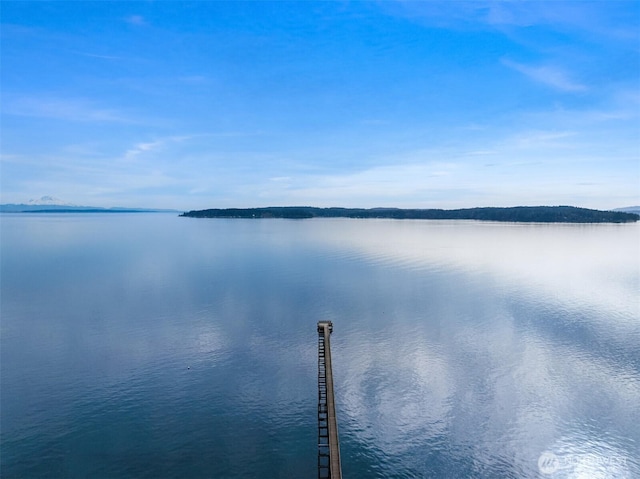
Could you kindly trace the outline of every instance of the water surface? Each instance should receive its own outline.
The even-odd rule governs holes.
[[[475,477],[640,478],[640,225],[535,225],[455,221],[190,219],[161,214],[17,214],[1,216],[1,462],[3,477],[314,477],[316,473],[316,321],[333,320],[332,349],[344,477]]]

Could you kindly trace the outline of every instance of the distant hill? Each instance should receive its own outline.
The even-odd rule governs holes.
[[[617,208],[611,211],[627,212],[628,213],[640,214],[640,206],[630,206],[632,207],[618,208]]]
[[[281,218],[296,219],[319,218],[379,218],[402,219],[472,220],[514,222],[571,223],[618,223],[635,222],[640,220],[640,215],[631,213],[615,211],[604,211],[566,206],[549,206],[494,208],[490,207],[448,210],[438,209],[414,209],[380,208],[367,209],[353,208],[321,208],[292,206],[294,207],[283,207],[212,209],[189,211],[180,216],[199,218]]]

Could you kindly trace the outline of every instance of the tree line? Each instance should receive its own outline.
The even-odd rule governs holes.
[[[274,218],[297,219],[322,218],[377,218],[400,219],[445,220],[472,220],[514,222],[573,223],[618,223],[635,222],[640,220],[640,215],[616,211],[603,211],[569,206],[503,207],[485,207],[447,210],[441,209],[359,208],[322,208],[302,206],[282,207],[208,209],[185,212],[180,216],[199,218]]]

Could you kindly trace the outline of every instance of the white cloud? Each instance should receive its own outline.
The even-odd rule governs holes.
[[[126,151],[123,157],[128,160],[132,160],[136,158],[143,153],[152,151],[160,149],[164,145],[164,141],[161,140],[153,142],[139,143],[135,145],[131,148]]]
[[[571,79],[569,75],[563,70],[557,67],[547,65],[535,66],[524,65],[504,58],[501,62],[506,66],[515,70],[523,74],[532,80],[541,83],[558,90],[569,92],[580,92],[588,90],[587,86]]]

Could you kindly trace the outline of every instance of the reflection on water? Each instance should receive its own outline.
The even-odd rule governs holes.
[[[589,306],[636,314],[640,305],[637,293],[640,246],[638,225],[512,224],[484,223],[469,221],[424,221],[416,222],[381,220],[360,223],[346,220],[341,226],[339,234],[335,234],[335,229],[319,226],[310,233],[316,240],[362,255],[371,261],[386,262],[405,267],[435,270],[449,270],[453,268],[464,272],[482,274],[486,279],[519,284],[561,301],[581,305],[588,301]]]
[[[196,220],[163,215],[3,215],[2,220],[2,390],[2,471],[6,477],[64,476],[69,477],[314,477],[316,461],[316,360],[315,321],[334,320],[332,343],[344,477],[640,477],[638,446],[640,442],[640,228],[636,225],[525,225],[464,222],[369,220]]]

